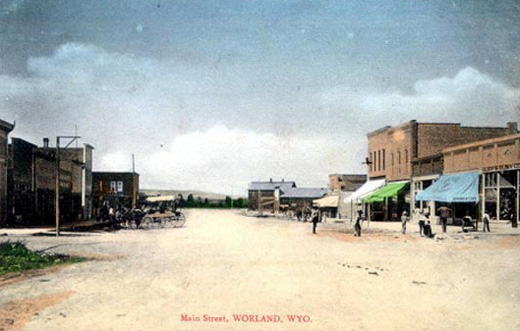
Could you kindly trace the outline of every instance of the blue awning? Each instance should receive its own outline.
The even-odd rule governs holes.
[[[438,180],[425,190],[419,193],[416,197],[416,201],[434,201],[452,203],[467,202],[471,202],[475,203],[479,201],[479,173],[465,173],[463,174],[443,175]]]

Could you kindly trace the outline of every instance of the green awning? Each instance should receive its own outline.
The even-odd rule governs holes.
[[[409,182],[399,182],[397,183],[390,183],[380,189],[372,194],[368,196],[363,199],[363,203],[384,202],[386,198],[390,198],[395,197],[409,186]]]

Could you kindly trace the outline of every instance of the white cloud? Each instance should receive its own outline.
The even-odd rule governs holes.
[[[357,110],[359,122],[366,128],[372,128],[389,124],[395,124],[412,119],[423,121],[461,122],[465,125],[487,125],[504,126],[507,121],[517,121],[519,117],[518,111],[520,103],[519,92],[513,88],[504,84],[473,68],[468,67],[458,72],[454,77],[445,77],[429,80],[422,80],[415,83],[413,93],[407,94],[400,92],[371,92],[349,93],[347,89],[335,88],[328,91],[322,95],[321,100],[326,105],[334,105],[340,107],[347,107]]]
[[[149,154],[137,159],[138,171],[141,175],[145,186],[153,187],[202,189],[217,192],[225,192],[244,193],[248,183],[253,180],[266,180],[270,178],[284,178],[288,180],[297,180],[298,185],[326,186],[328,174],[342,170],[349,170],[347,165],[355,163],[358,171],[362,166],[356,159],[361,157],[355,152],[365,138],[361,136],[351,137],[350,144],[341,139],[332,139],[327,136],[308,137],[297,135],[285,136],[232,129],[218,124],[208,130],[185,134],[176,137],[172,144],[163,151]],[[120,156],[119,152],[105,157],[103,164],[108,164],[110,160],[116,160],[110,170],[116,169]]]
[[[96,145],[94,167],[99,170],[127,171],[131,169],[131,154],[135,153],[143,187],[193,188],[223,192],[245,190],[249,181],[273,178],[296,179],[299,185],[321,186],[326,184],[328,174],[335,172],[365,172],[361,162],[365,158],[367,132],[386,125],[392,125],[412,119],[423,121],[461,122],[465,125],[504,125],[508,121],[518,121],[519,91],[473,68],[465,68],[454,76],[419,81],[414,84],[412,92],[357,90],[341,86],[319,93],[298,94],[293,98],[282,89],[276,94],[259,91],[247,92],[247,80],[242,73],[216,71],[161,60],[111,52],[91,45],[69,43],[61,46],[51,56],[32,58],[28,61],[28,77],[0,76],[0,107],[3,119],[18,122],[14,135],[37,142],[43,137],[72,133],[76,123],[83,141]],[[237,92],[226,84],[234,79],[225,75],[238,76],[245,93]]]
[[[120,151],[116,151],[118,152],[106,153],[99,156],[100,160],[98,168],[107,171],[111,171],[126,172],[132,170],[132,166],[131,153]]]

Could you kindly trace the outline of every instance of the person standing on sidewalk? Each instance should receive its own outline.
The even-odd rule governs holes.
[[[356,222],[354,226],[354,236],[356,236],[360,237],[361,235],[361,223],[363,219],[363,212],[360,210],[358,210],[358,216],[356,220]]]
[[[311,221],[313,224],[313,234],[316,234],[317,223],[320,221],[321,213],[318,207],[317,206],[313,206],[311,214]]]
[[[408,220],[408,213],[405,211],[403,211],[401,217],[402,229],[402,233],[403,235],[406,234],[406,224]]]
[[[445,233],[446,233],[447,227],[447,220],[449,216],[450,218],[450,212],[451,210],[447,207],[443,206],[439,208],[438,207],[437,211],[439,214],[442,227],[442,232]]]
[[[421,237],[423,236],[424,232],[424,228],[426,220],[426,216],[425,216],[423,211],[420,211],[419,214],[418,222],[419,228],[419,232]]]
[[[428,238],[434,238],[435,234],[432,233],[432,229],[431,226],[430,221],[427,221],[424,227],[424,236]]]
[[[490,217],[488,213],[484,213],[483,218],[482,216],[483,226],[483,232],[486,232],[486,228],[488,232],[490,232],[490,228],[489,225],[490,221]]]
[[[112,224],[115,220],[115,209],[112,205],[111,207],[110,205],[108,213],[109,217],[109,220]]]
[[[518,225],[515,213],[511,212],[509,215],[511,226],[512,224],[512,228],[517,228],[518,226]]]

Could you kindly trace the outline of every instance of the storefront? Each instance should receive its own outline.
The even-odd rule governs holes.
[[[479,192],[480,196],[480,203],[478,214],[488,213],[492,220],[509,222],[513,220],[519,221],[520,201],[519,195],[520,185],[520,134],[507,136],[454,147],[443,150],[445,173],[458,173],[468,171],[473,171],[480,174]]]
[[[410,181],[401,181],[399,182],[395,182],[389,183],[373,193],[367,196],[363,199],[363,203],[368,204],[370,208],[370,216],[371,220],[377,221],[398,220],[404,211],[410,211]]]
[[[435,175],[416,177],[412,179],[410,192],[411,204],[412,210],[410,211],[410,215],[415,215],[415,212],[420,211],[424,213],[428,213],[433,216],[436,209],[436,205],[435,201],[427,201],[417,200],[416,197],[422,192],[427,189],[439,179],[440,175]]]
[[[324,197],[319,199],[313,200],[313,204],[317,206],[321,210],[323,218],[336,218],[337,216],[338,207],[339,199],[339,192],[334,192]]]
[[[357,190],[349,196],[339,201],[339,213],[341,214],[341,218],[347,218],[345,219],[355,220],[357,216],[357,211],[361,210],[370,217],[369,205],[363,206],[363,198],[373,193],[378,190],[385,185],[385,179],[377,179],[373,180],[369,180],[364,184]]]
[[[469,216],[473,219],[478,219],[478,204],[480,199],[479,188],[479,173],[475,172],[467,173],[445,175],[441,176],[436,182],[416,196],[416,201],[425,202],[436,202],[436,208],[444,207],[450,209],[451,218],[450,223],[454,223],[465,216]],[[433,216],[436,209],[434,209],[431,214]]]
[[[482,212],[488,213],[492,219],[502,221],[511,221],[515,219],[518,223],[519,219],[520,198],[518,193],[520,189],[520,164],[511,165],[511,168],[502,170],[492,169],[487,169],[482,175],[482,193],[483,197],[482,208]]]

